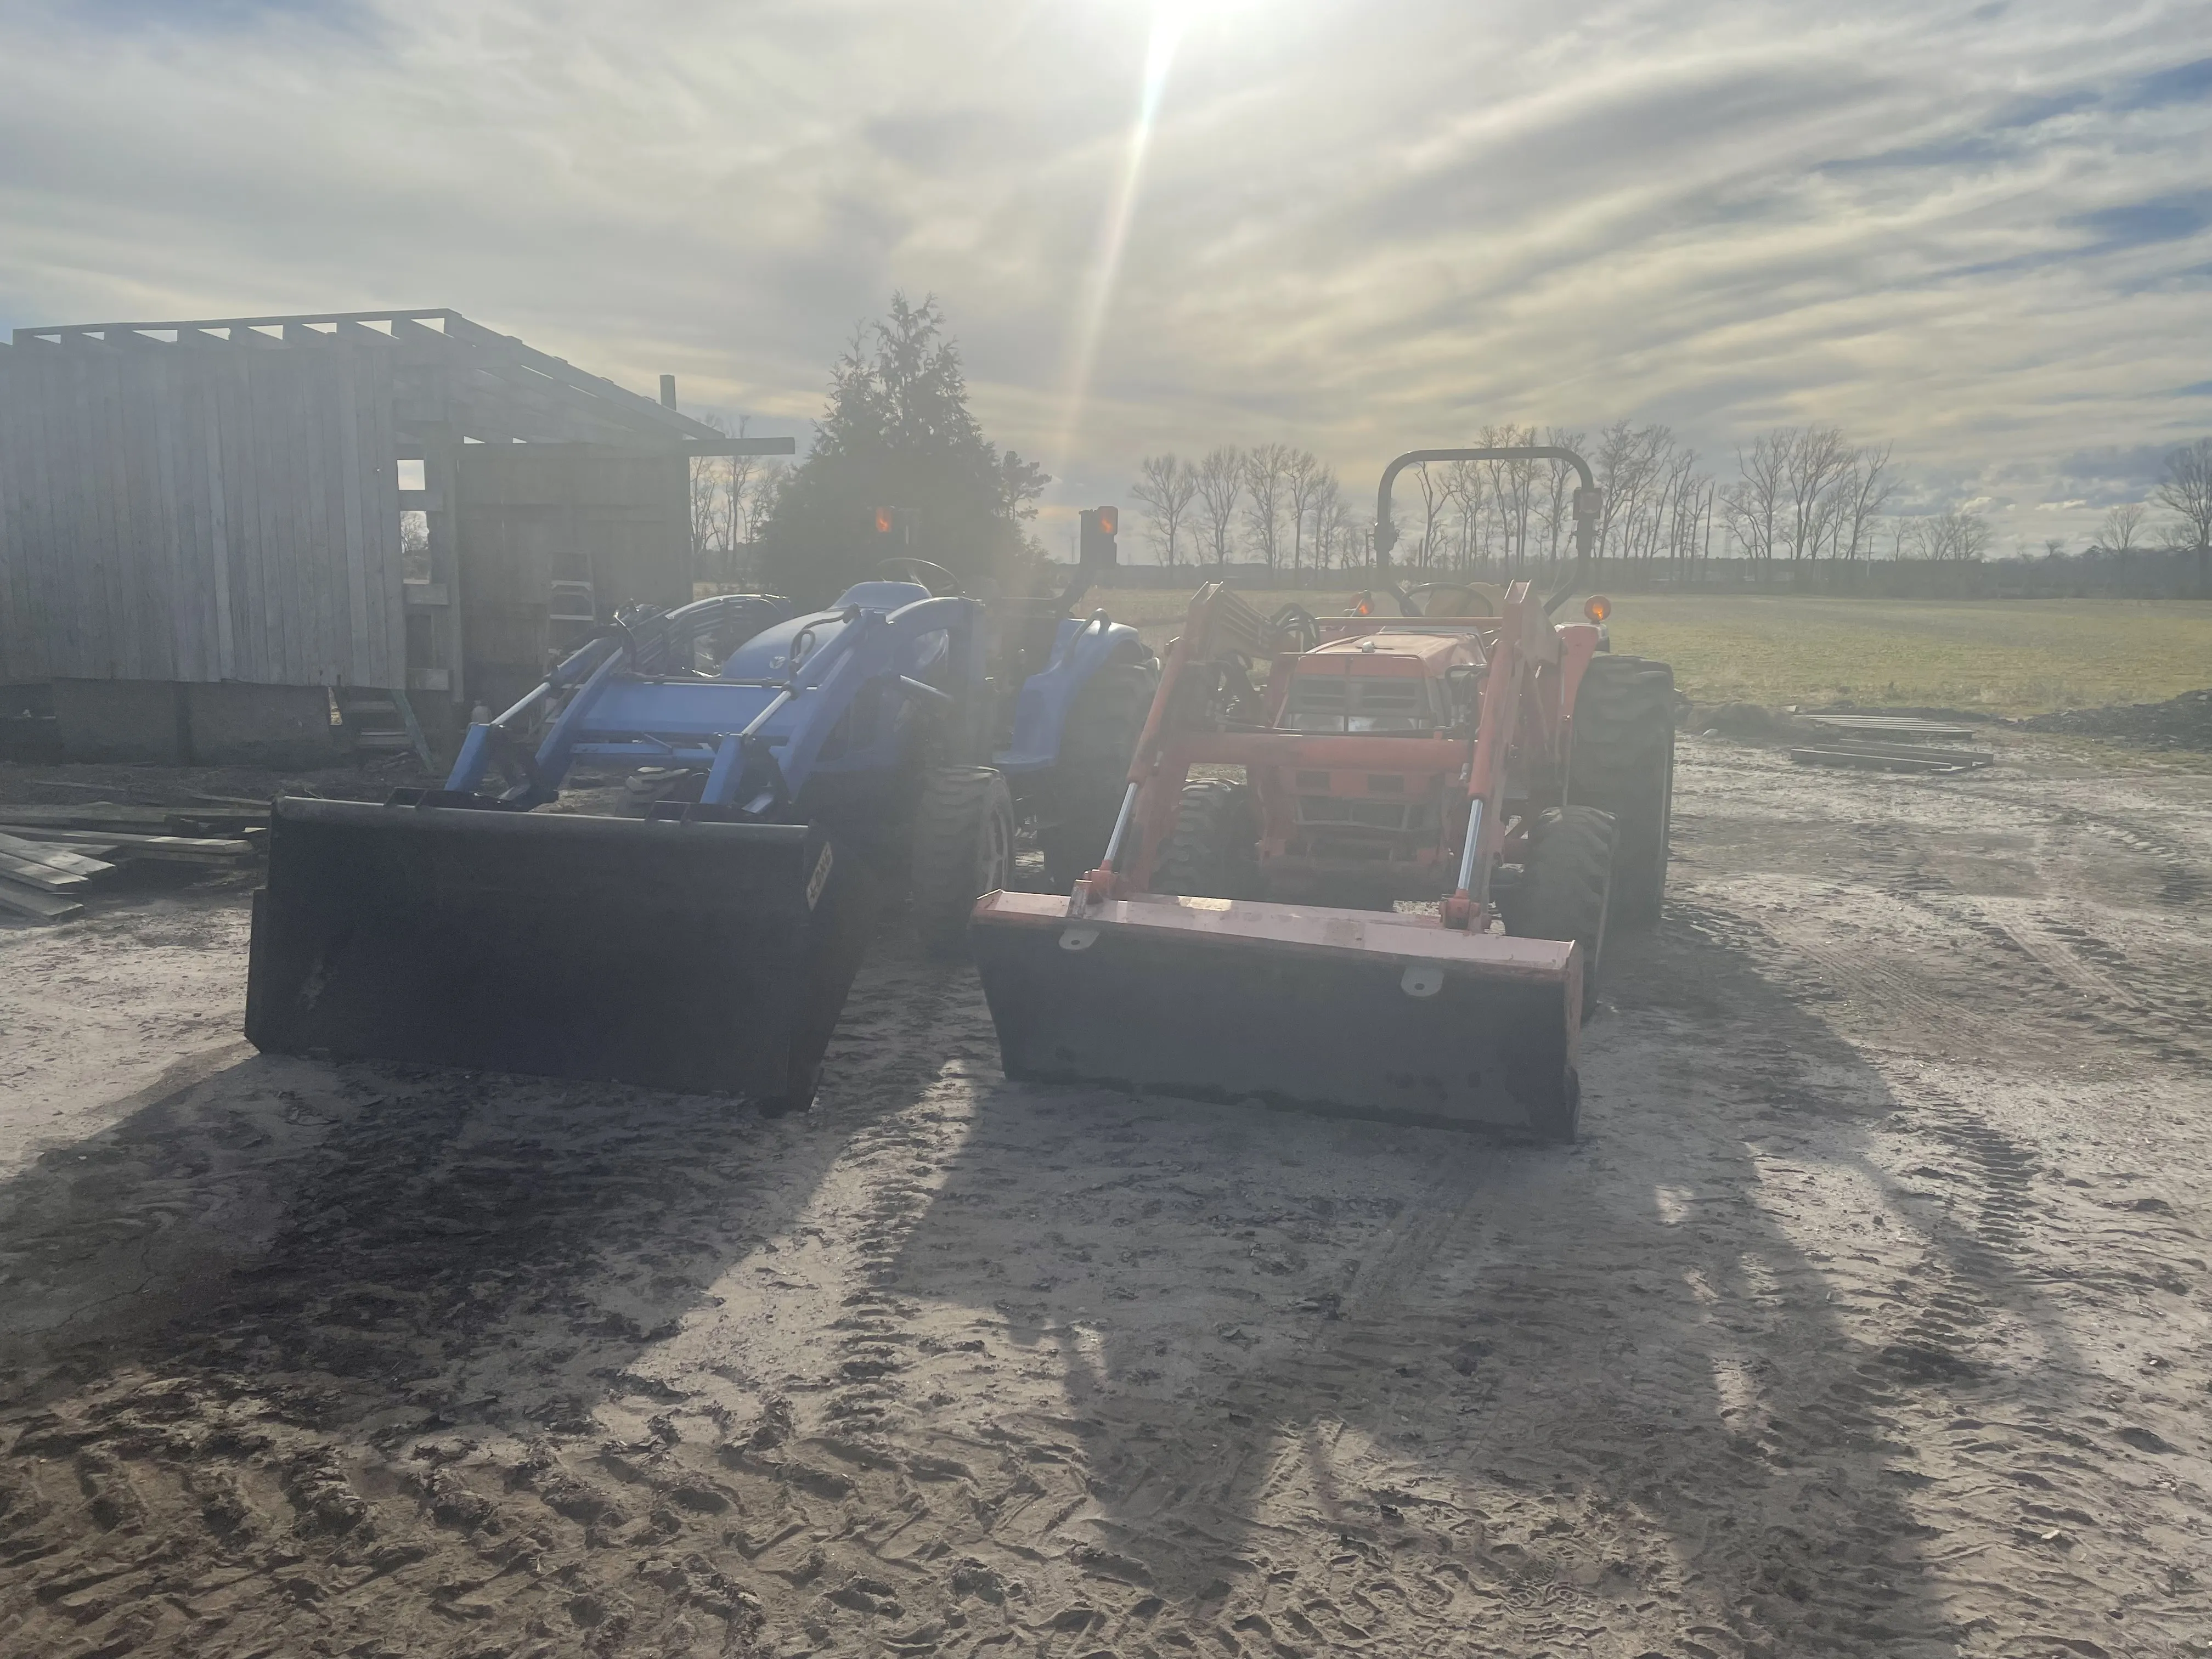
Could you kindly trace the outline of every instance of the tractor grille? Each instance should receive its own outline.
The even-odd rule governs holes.
[[[1284,718],[1289,729],[1309,733],[1422,732],[1436,729],[1438,722],[1426,678],[1413,676],[1341,675],[1326,672],[1301,672],[1293,678]]]
[[[1373,830],[1394,834],[1434,833],[1440,823],[1437,803],[1432,799],[1385,799],[1306,795],[1297,798],[1295,813],[1297,824],[1305,828]]]

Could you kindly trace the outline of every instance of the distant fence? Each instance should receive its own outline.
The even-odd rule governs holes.
[[[1958,562],[1954,561],[1759,562],[1731,558],[1702,559],[1689,566],[1666,560],[1594,560],[1587,586],[1626,592],[1813,593],[1874,598],[1978,599],[2050,598],[2212,599],[2212,550],[2155,550]],[[1223,565],[1183,563],[1175,567],[1126,563],[1106,574],[1099,586],[1124,589],[1194,588],[1203,581],[1224,580],[1242,590],[1354,590],[1376,580],[1372,567],[1322,571],[1237,562]],[[1509,573],[1482,565],[1463,572],[1393,563],[1393,580],[1500,580],[1522,574],[1543,586],[1558,580],[1553,565]]]

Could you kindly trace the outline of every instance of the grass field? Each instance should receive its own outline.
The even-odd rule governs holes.
[[[1671,662],[1682,691],[1695,701],[1949,708],[2014,717],[2061,708],[2159,701],[2212,684],[2212,604],[2185,600],[1896,601],[1790,596],[1628,595],[1619,596],[1610,626],[1615,649]],[[1135,624],[1157,649],[1176,632],[1190,595],[1167,590],[1128,590],[1103,596],[1115,617]],[[1292,599],[1321,615],[1342,613],[1350,590],[1254,592],[1249,598],[1265,612]]]

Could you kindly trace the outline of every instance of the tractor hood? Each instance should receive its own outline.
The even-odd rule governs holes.
[[[926,587],[912,582],[878,580],[854,584],[831,608],[788,619],[755,635],[728,658],[721,670],[722,678],[745,680],[780,680],[788,674],[795,646],[803,658],[815,655],[845,630],[847,613],[855,608],[890,613],[932,597]],[[900,665],[904,672],[919,674],[936,665],[949,647],[946,635],[940,630],[915,639],[910,660]]]
[[[1469,632],[1425,632],[1411,627],[1402,629],[1376,630],[1324,643],[1297,659],[1299,672],[1442,672],[1446,667],[1461,663],[1481,663],[1484,659],[1480,641]]]

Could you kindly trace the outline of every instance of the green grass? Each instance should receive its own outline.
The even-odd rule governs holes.
[[[1849,701],[1865,706],[1938,707],[2014,717],[2070,708],[2160,701],[2212,684],[2212,603],[2095,600],[1902,601],[1776,596],[1629,595],[1620,597],[1610,626],[1614,649],[1671,662],[1683,693],[1699,702],[1747,701],[1771,705]]]
[[[2212,604],[2192,601],[2053,600],[1907,601],[1798,596],[1618,595],[1610,626],[1614,649],[1672,663],[1681,690],[1694,701],[1946,708],[2014,717],[2060,708],[2159,701],[2212,684]],[[1188,590],[1114,590],[1098,597],[1115,619],[1134,624],[1156,650],[1176,633],[1191,595]],[[1319,615],[1342,614],[1352,588],[1251,592],[1247,596],[1263,614],[1294,600]]]

